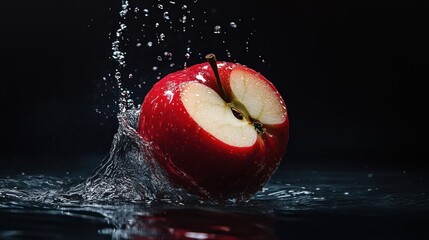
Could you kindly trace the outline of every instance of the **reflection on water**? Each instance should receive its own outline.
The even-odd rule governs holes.
[[[136,216],[125,229],[105,229],[100,233],[112,235],[114,238],[131,239],[224,239],[275,239],[274,229],[269,225],[271,221],[267,218],[256,218],[250,215],[242,214],[229,213],[217,210],[192,208],[184,209],[170,209],[155,213]]]

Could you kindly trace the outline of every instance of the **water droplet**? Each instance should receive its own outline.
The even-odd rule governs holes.
[[[142,44],[141,43],[137,43],[136,45],[137,47],[141,47]]]
[[[125,17],[125,16],[128,12],[128,1],[123,1],[122,8],[122,9],[119,14],[120,14],[121,17]]]
[[[157,6],[159,9],[163,9],[163,5],[162,4],[158,4]]]
[[[157,56],[157,60],[160,61],[162,61],[162,57],[161,56]]]
[[[155,66],[151,69],[154,71],[155,71],[159,68],[156,66]]]
[[[150,40],[147,44],[148,47],[152,47],[153,44]]]
[[[233,28],[237,28],[237,26],[235,22],[230,22],[230,26]]]
[[[190,53],[186,53],[185,56],[186,59],[189,59],[190,57]]]
[[[121,73],[120,72],[116,72],[115,75],[115,77],[118,81],[121,77]]]
[[[165,34],[164,33],[160,33],[159,38],[160,41],[164,41],[165,39]]]
[[[221,27],[218,25],[217,24],[214,28],[214,33],[216,34],[220,34]]]
[[[134,78],[133,77],[133,74],[130,73],[128,77],[130,79]]]
[[[163,19],[169,20],[170,19],[169,14],[169,13],[168,11],[164,12],[163,16],[165,18]]]
[[[130,99],[129,99],[125,102],[127,102],[127,107],[129,108],[133,108],[134,106],[134,100]]]

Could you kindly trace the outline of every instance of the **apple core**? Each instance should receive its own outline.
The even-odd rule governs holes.
[[[216,138],[227,144],[232,146],[243,147],[251,146],[256,142],[257,134],[253,127],[244,118],[240,119],[236,117],[230,109],[229,105],[214,91],[210,88],[197,82],[187,82],[184,87],[185,89],[180,96],[186,110],[191,117],[202,128]]]

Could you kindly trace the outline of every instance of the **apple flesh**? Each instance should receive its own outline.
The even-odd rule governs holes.
[[[239,200],[246,200],[259,190],[266,183],[277,168],[285,152],[289,137],[289,122],[285,102],[272,83],[258,72],[238,63],[216,61],[212,54],[208,62],[197,64],[182,70],[169,74],[155,84],[145,97],[141,109],[138,126],[138,132],[142,139],[150,144],[151,154],[172,183],[203,199],[220,200],[234,199]]]

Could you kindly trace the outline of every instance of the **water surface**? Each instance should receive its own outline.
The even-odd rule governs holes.
[[[428,182],[426,176],[412,174],[379,172],[373,173],[294,171],[283,170],[276,173],[268,184],[248,202],[220,204],[206,203],[189,199],[181,201],[169,199],[144,200],[126,199],[119,196],[110,200],[96,199],[85,199],[81,196],[60,195],[83,180],[82,179],[60,178],[45,176],[17,176],[0,180],[0,239],[311,239],[315,238],[352,239],[420,239],[424,236],[425,220],[429,213]]]

